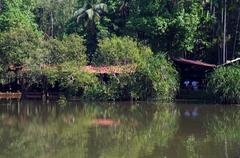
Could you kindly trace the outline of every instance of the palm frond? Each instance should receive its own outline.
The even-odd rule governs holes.
[[[90,9],[86,10],[86,12],[87,16],[88,14],[88,19],[91,20],[93,20],[94,16],[94,10],[93,9]]]
[[[99,3],[101,4],[97,4],[93,6],[96,11],[108,12],[108,8],[106,4],[104,3]]]

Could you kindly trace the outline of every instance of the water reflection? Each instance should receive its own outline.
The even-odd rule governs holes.
[[[39,157],[50,158],[67,158],[65,157],[78,158],[153,158],[157,157],[164,158],[188,158],[211,157],[216,158],[235,157],[239,157],[240,141],[240,112],[239,108],[229,108],[212,106],[186,105],[175,105],[152,102],[131,103],[127,102],[115,103],[90,103],[68,102],[63,98],[59,101],[46,103],[35,101],[10,101],[0,102],[0,145],[1,151],[0,158],[13,158],[17,157],[22,158]],[[186,115],[187,110],[191,115]]]
[[[99,134],[96,136],[96,140],[101,140],[96,144],[96,148],[99,149],[99,155],[94,156],[105,158],[110,158],[114,157],[118,158],[130,158],[128,157],[135,158],[142,157],[151,155],[153,151],[157,148],[162,147],[167,147],[168,143],[173,137],[176,131],[177,127],[177,122],[176,124],[177,116],[176,111],[172,109],[170,110],[167,108],[161,108],[157,107],[152,115],[150,120],[147,122],[143,121],[145,117],[144,114],[140,114],[140,119],[135,120],[132,118],[128,121],[124,121],[123,124],[116,129],[111,128],[105,129],[101,129]],[[104,141],[98,138],[104,137]],[[103,136],[108,133],[107,138]],[[113,143],[115,145],[108,145]]]
[[[184,113],[184,116],[187,117],[193,117],[194,118],[198,116],[199,115],[198,111],[198,107],[194,107],[193,109],[186,109]]]
[[[224,157],[236,157],[236,158],[240,157],[240,111],[236,109],[232,110],[227,110],[222,113],[222,116],[217,116],[206,124],[208,131],[208,136],[206,139],[207,141],[211,141],[221,147],[222,151],[221,154],[226,156]]]
[[[2,157],[22,157],[26,158],[35,157],[76,157],[81,158],[110,157],[135,158],[145,155],[151,154],[154,149],[159,146],[166,146],[177,130],[177,121],[178,115],[174,107],[155,106],[151,105],[148,106],[149,110],[145,111],[146,109],[139,105],[129,105],[125,106],[113,105],[106,103],[101,105],[68,103],[69,105],[63,106],[55,105],[52,103],[35,105],[35,102],[12,103],[11,108],[5,108],[2,112],[0,120],[0,144]]]

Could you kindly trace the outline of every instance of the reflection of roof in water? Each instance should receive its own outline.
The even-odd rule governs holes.
[[[93,122],[93,124],[103,126],[108,126],[117,125],[121,122],[119,121],[115,121],[111,119],[95,119]]]

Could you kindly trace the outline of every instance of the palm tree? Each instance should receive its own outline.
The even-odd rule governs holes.
[[[92,31],[96,31],[95,28],[95,26],[96,22],[100,20],[101,16],[102,16],[108,11],[107,6],[105,3],[93,4],[92,4],[88,2],[84,4],[84,6],[76,11],[75,10],[74,16],[76,16],[78,24],[81,21],[79,20],[83,20],[85,27],[86,27]]]
[[[85,3],[83,7],[74,12],[74,17],[76,17],[78,23],[81,21],[86,29],[87,34],[86,39],[87,43],[88,57],[89,62],[91,63],[93,57],[97,46],[97,31],[96,24],[104,14],[108,12],[107,5],[104,3],[95,4],[89,2]]]

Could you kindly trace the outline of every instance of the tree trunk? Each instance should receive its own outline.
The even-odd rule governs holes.
[[[240,17],[240,6],[238,9],[238,16],[237,20],[236,29],[234,41],[233,47],[232,58],[233,59],[235,54],[236,46],[238,32]]]
[[[226,17],[227,19],[226,14],[226,10],[227,12],[226,7],[227,3],[226,5],[226,0],[224,0],[224,18],[223,25],[224,23],[223,30],[223,62],[222,60],[223,64],[226,62],[227,53],[226,50],[226,24],[227,20]]]
[[[54,25],[53,14],[52,11],[50,16],[51,18],[51,35],[53,38],[54,34]]]
[[[3,6],[2,5],[2,0],[0,0],[0,14],[1,14]]]

